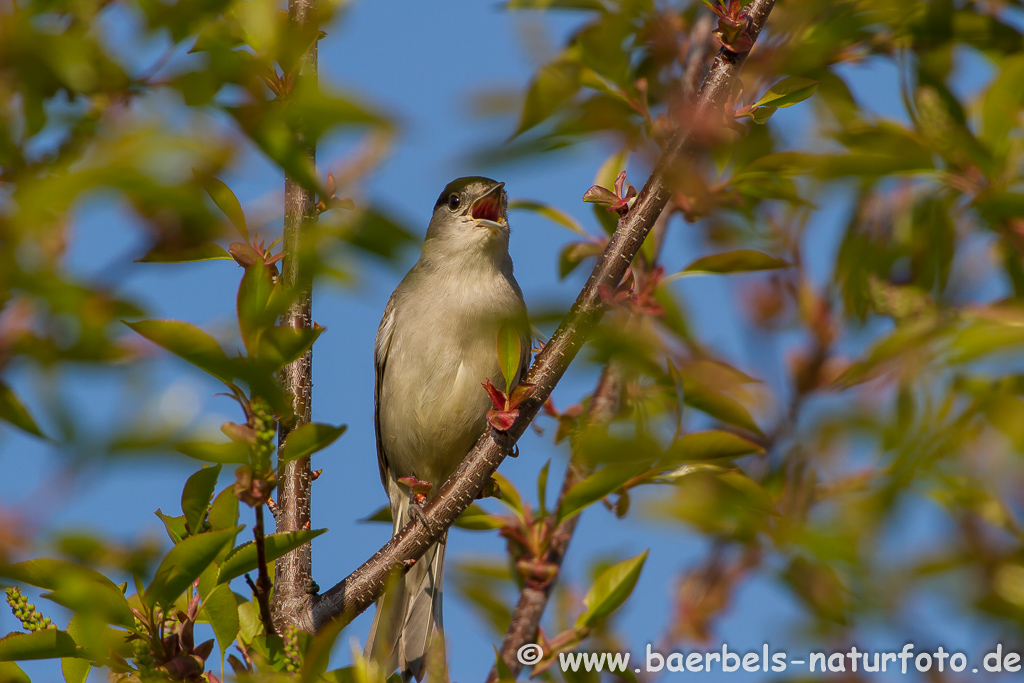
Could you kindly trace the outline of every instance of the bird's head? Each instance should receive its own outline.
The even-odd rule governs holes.
[[[507,217],[507,197],[503,183],[479,176],[458,178],[449,183],[438,197],[426,236],[428,242],[444,243],[446,249],[484,250],[499,249],[507,251],[509,228]]]

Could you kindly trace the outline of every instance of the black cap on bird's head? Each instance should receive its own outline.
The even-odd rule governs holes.
[[[471,219],[482,226],[497,228],[507,227],[507,199],[503,183],[482,176],[469,176],[454,180],[447,185],[439,196],[434,208],[435,216],[440,208],[450,215]]]

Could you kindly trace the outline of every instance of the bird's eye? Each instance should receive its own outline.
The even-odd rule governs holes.
[[[449,197],[447,203],[448,207],[451,211],[455,211],[459,206],[461,201],[458,194],[453,193]]]

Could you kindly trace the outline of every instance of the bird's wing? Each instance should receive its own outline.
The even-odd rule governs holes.
[[[381,395],[383,380],[394,331],[397,289],[389,300],[384,312],[377,334],[375,344],[375,382],[374,405],[374,423],[377,447],[378,462],[382,484],[388,491],[388,460],[381,433],[380,414]]]

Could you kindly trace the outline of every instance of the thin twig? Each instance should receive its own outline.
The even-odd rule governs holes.
[[[258,570],[258,577],[254,587],[254,591],[259,607],[261,620],[268,635],[276,633],[271,613],[269,600],[271,589],[271,584],[267,568],[265,546],[265,537],[262,505],[255,505],[255,513],[254,540],[257,552]]]
[[[424,508],[424,516],[411,522],[360,567],[330,590],[314,599],[308,625],[318,627],[333,619],[347,623],[371,605],[383,592],[390,577],[405,571],[409,563],[421,557],[470,504],[539,411],[566,370],[603,315],[604,307],[599,291],[602,286],[617,286],[672,194],[672,175],[688,148],[689,134],[685,130],[671,140],[633,206],[622,218],[573,306],[545,347],[538,355],[525,380],[536,388],[521,406],[519,418],[506,433],[486,432],[456,470]],[[697,120],[721,116],[723,105],[745,56],[723,49],[718,54],[701,88],[696,111]],[[755,40],[776,0],[755,0],[749,5],[750,33]]]

